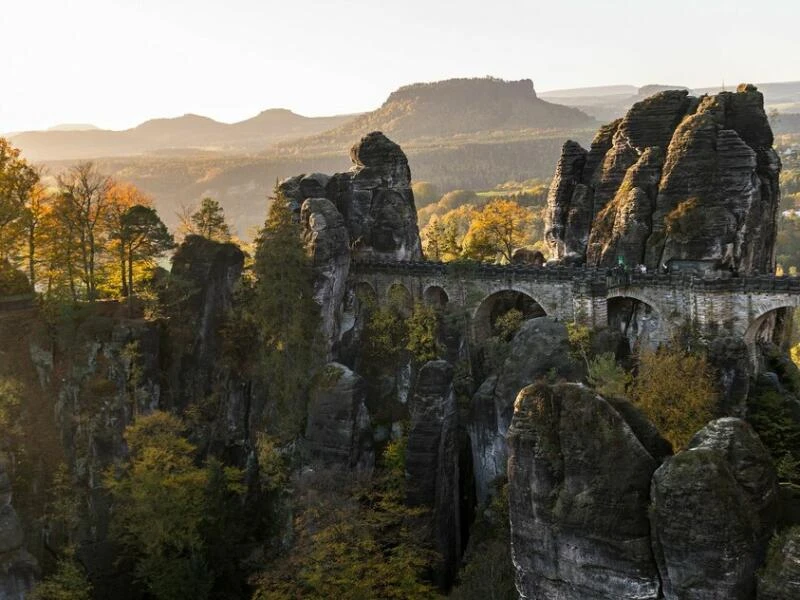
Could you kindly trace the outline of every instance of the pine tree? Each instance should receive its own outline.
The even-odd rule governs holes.
[[[292,211],[282,196],[278,194],[271,206],[266,222],[257,239],[254,271],[256,278],[253,313],[258,323],[262,343],[264,376],[271,397],[275,402],[287,427],[287,433],[295,433],[305,417],[305,394],[309,379],[308,374],[317,361],[317,333],[319,317],[319,307],[313,299],[313,273],[311,261],[304,247],[299,224],[294,221]]]

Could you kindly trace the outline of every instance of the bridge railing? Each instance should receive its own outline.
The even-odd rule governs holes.
[[[667,273],[626,271],[616,268],[514,265],[499,265],[469,261],[442,262],[428,261],[377,261],[362,260],[353,262],[352,273],[371,274],[376,273],[406,276],[450,277],[458,279],[490,279],[499,277],[540,281],[575,281],[602,285],[610,290],[635,286],[692,288],[705,291],[751,292],[800,292],[800,276],[753,275],[739,277],[709,278],[687,273]]]

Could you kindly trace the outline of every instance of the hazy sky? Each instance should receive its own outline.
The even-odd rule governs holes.
[[[2,97],[0,101],[0,132],[42,128],[59,123],[89,122],[105,128],[125,129],[151,117],[198,113],[224,121],[242,120],[266,108],[284,107],[309,116],[376,109],[393,89],[405,84],[453,77],[491,75],[508,79],[533,78],[537,91],[597,85],[661,83],[700,86],[800,79],[800,1],[796,0],[413,0],[97,0],[3,0],[0,9],[0,38],[3,42]]]

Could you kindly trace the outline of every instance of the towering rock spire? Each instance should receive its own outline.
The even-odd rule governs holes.
[[[573,141],[565,144],[549,194],[545,234],[554,257],[599,266],[612,266],[622,257],[627,264],[644,264],[653,270],[672,260],[700,262],[710,266],[748,273],[773,271],[781,162],[773,147],[773,135],[763,108],[763,95],[752,85],[742,84],[736,91],[693,99],[685,90],[664,91],[635,104],[624,118],[600,129],[588,153]]]

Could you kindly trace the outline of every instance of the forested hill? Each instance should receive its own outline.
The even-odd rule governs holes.
[[[228,124],[199,115],[189,114],[174,118],[152,119],[128,130],[116,131],[98,129],[86,130],[55,130],[18,133],[10,137],[13,143],[22,149],[27,159],[37,161],[70,160],[138,155],[168,151],[185,155],[200,150],[231,153],[258,152],[276,143],[329,130],[353,119],[354,115],[344,115],[328,117],[305,117],[285,109],[270,109],[244,121]]]
[[[299,141],[289,145],[306,151],[339,148],[371,131],[379,130],[402,143],[422,144],[457,139],[470,140],[481,134],[494,137],[523,132],[538,134],[547,131],[594,127],[595,120],[577,109],[548,102],[538,98],[531,80],[509,81],[488,77],[453,79],[431,83],[419,83],[402,87],[392,93],[380,108],[360,116],[328,132]]]

